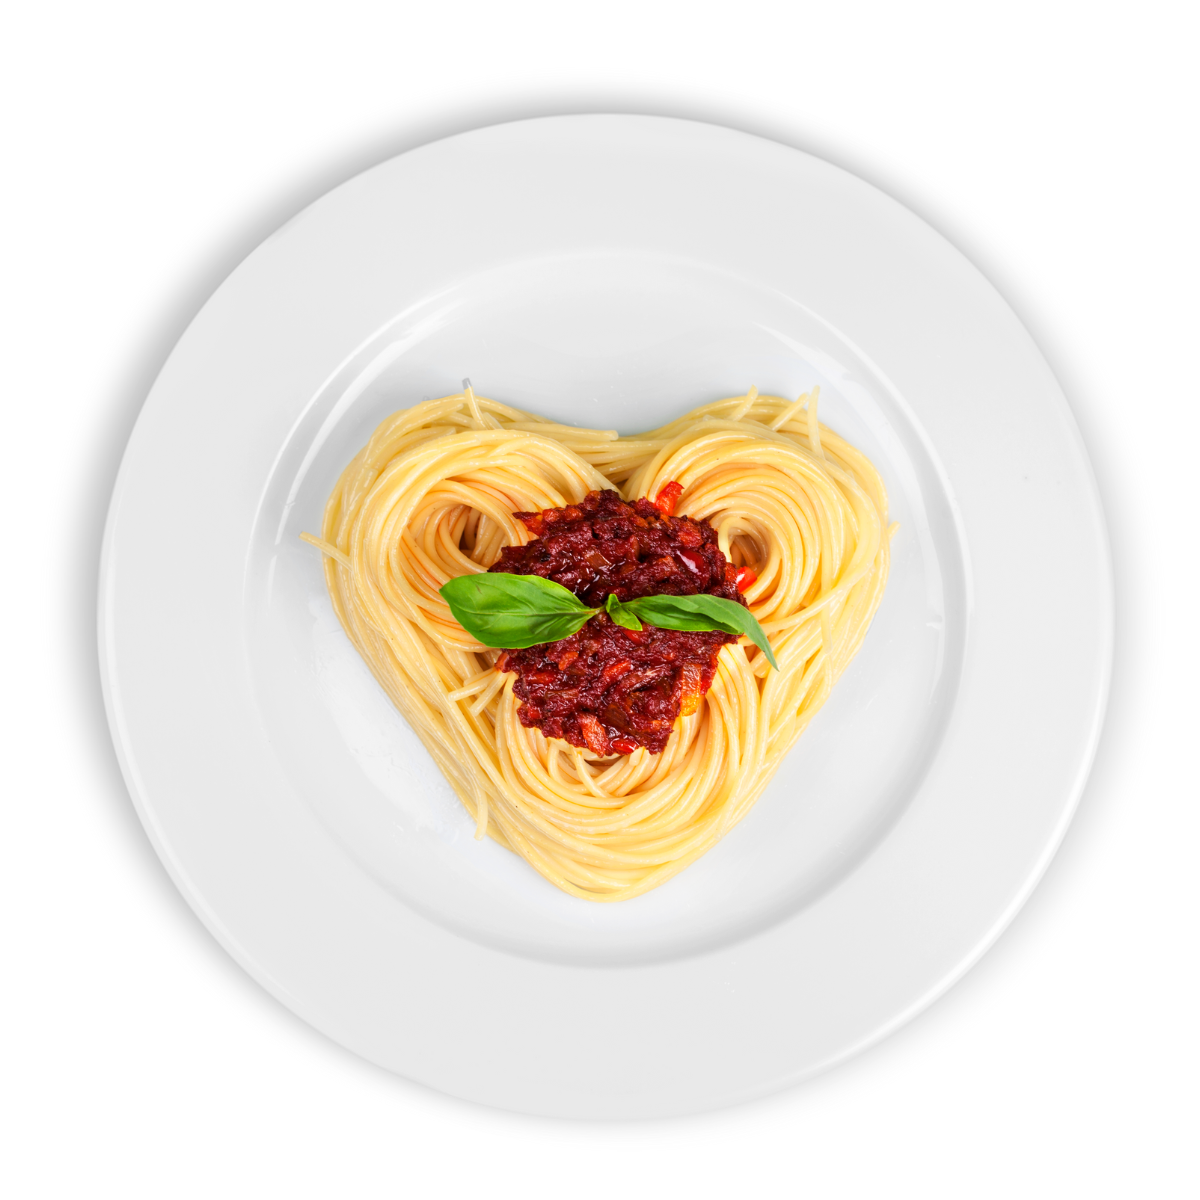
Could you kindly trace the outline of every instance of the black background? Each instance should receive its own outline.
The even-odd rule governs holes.
[[[1096,358],[1111,287],[1112,258],[1096,254],[1097,231],[1115,221],[1108,170],[1114,119],[1085,98],[1038,94],[1020,108],[960,82],[915,98],[897,90],[867,112],[789,83],[732,89],[739,102],[565,85],[531,104],[503,100],[504,88],[464,89],[419,113],[403,88],[337,107],[297,90],[275,101],[231,107],[188,100],[161,88],[102,96],[81,111],[74,136],[91,205],[79,238],[79,262],[113,377],[85,427],[96,499],[75,514],[97,555],[107,498],[126,438],[156,372],[192,316],[242,257],[303,206],[360,169],[436,137],[521,116],[600,109],[663,113],[743,128],[828,158],[892,194],[946,234],[1000,289],[1041,346],[1076,411],[1108,506],[1120,450],[1110,426],[1116,391]],[[182,1122],[214,1092],[222,1120],[251,1121],[268,1112],[294,1118],[296,1133],[337,1117],[366,1130],[403,1112],[424,1116],[448,1132],[522,1124],[529,1135],[590,1136],[587,1127],[484,1110],[394,1078],[320,1037],[259,989],[211,940],[168,881],[134,816],[107,740],[98,682],[92,682],[90,719],[97,750],[89,804],[78,816],[80,841],[90,850],[83,918],[67,934],[66,955],[89,966],[97,995],[72,1017],[78,1076],[101,1092],[120,1079],[137,1120]],[[794,1131],[911,1119],[915,1089],[931,1134],[966,1121],[983,1137],[1000,1098],[1016,1087],[1025,1099],[1003,1122],[1055,1123],[1059,1112],[1102,1104],[1110,1071],[1101,1028],[1118,1019],[1124,998],[1116,965],[1135,953],[1112,896],[1111,868],[1118,841],[1109,732],[1079,816],[1048,876],[1002,941],[949,995],[894,1038],[824,1077],[738,1109],[671,1121],[681,1135],[781,1119]],[[1119,659],[1109,731],[1122,706]]]

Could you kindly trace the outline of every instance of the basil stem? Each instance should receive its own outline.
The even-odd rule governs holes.
[[[615,594],[611,594],[606,598],[605,609],[611,620],[619,626],[635,631],[640,631],[643,627],[642,622],[629,609],[629,605],[621,603]]]

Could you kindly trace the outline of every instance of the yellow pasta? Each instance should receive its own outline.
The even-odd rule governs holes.
[[[400,411],[383,422],[343,473],[327,502],[320,539],[305,536],[322,550],[328,592],[343,628],[401,714],[414,728],[476,823],[477,837],[488,835],[523,857],[552,884],[594,902],[624,900],[659,886],[707,851],[747,813],[862,643],[886,584],[890,556],[886,493],[871,462],[817,420],[817,391],[793,401],[752,392],[703,406],[665,427],[636,437],[558,425],[476,395],[468,385],[464,392]],[[525,544],[532,536],[512,513],[576,504],[589,490],[615,488],[628,500],[653,496],[672,479],[684,485],[677,511],[713,524],[725,555],[758,574],[744,596],[769,638],[781,670],[775,671],[747,639],[722,647],[714,682],[697,712],[679,719],[664,752],[603,758],[520,724],[513,674],[494,669],[501,651],[481,646],[453,618],[438,589],[452,577],[487,570],[507,544]]]

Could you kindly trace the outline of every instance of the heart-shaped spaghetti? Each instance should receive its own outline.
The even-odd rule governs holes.
[[[484,834],[520,854],[551,883],[576,896],[601,901],[624,900],[657,887],[703,854],[746,814],[860,646],[883,593],[890,559],[886,493],[868,459],[816,421],[816,392],[792,402],[757,392],[709,404],[654,432],[634,437],[558,425],[475,395],[468,385],[464,392],[398,412],[383,422],[343,473],[327,502],[321,539],[329,595],[345,631],[397,708],[412,725]],[[677,511],[712,525],[727,558],[757,575],[744,596],[777,656],[778,672],[746,638],[721,648],[711,688],[693,714],[680,717],[664,750],[603,758],[520,723],[512,674],[495,669],[501,652],[481,645],[457,623],[438,590],[454,577],[488,570],[506,545],[525,545],[533,536],[513,514],[578,504],[589,491],[617,488],[627,500],[656,496],[672,482],[682,485]]]

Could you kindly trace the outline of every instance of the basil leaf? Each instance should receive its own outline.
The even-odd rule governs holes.
[[[610,593],[605,604],[606,611],[613,622],[618,625],[627,629],[638,631],[642,630],[643,626],[642,622],[629,610],[628,606],[621,603],[615,594]]]
[[[486,646],[507,649],[519,649],[560,640],[577,632],[599,609],[587,608],[568,588],[538,576],[501,573],[467,574],[451,580],[439,590],[453,615],[468,633]]]
[[[763,652],[774,669],[779,669],[765,633],[756,619],[746,607],[734,601],[705,594],[685,596],[660,595],[640,598],[624,603],[618,602],[615,608],[622,616],[629,615],[661,628],[689,631],[704,631],[719,630],[730,634],[745,635]],[[609,614],[615,622],[614,608],[608,607]]]

